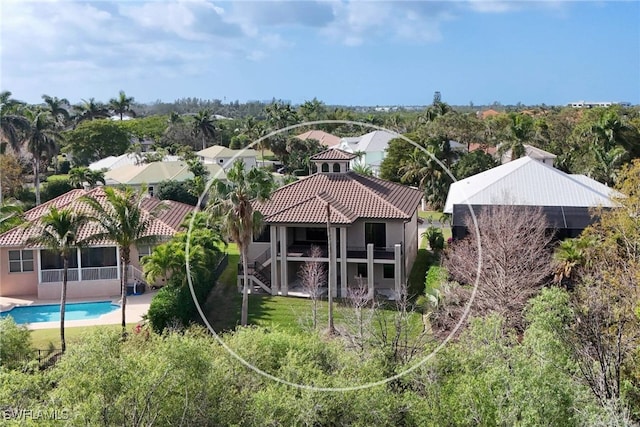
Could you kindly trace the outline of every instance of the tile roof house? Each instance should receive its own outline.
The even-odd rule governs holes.
[[[100,201],[104,200],[104,191],[102,186],[91,190],[75,189],[28,211],[24,215],[28,227],[17,227],[0,234],[0,296],[36,296],[40,299],[54,299],[59,298],[62,279],[62,261],[58,255],[40,247],[26,244],[28,238],[38,232],[41,218],[53,207],[78,211],[86,211],[90,209],[80,198],[88,194]],[[68,298],[74,298],[112,296],[120,294],[120,259],[118,249],[113,241],[101,241],[77,250],[77,256],[71,259],[68,274]],[[173,201],[161,201],[157,198],[147,197],[142,202],[142,208],[147,215],[161,203],[165,206],[152,221],[147,235],[156,236],[159,240],[168,239],[178,232],[186,215],[193,210],[193,206]],[[152,248],[149,246],[131,247],[131,263],[129,275],[131,280],[142,279],[140,268],[140,258],[151,253]],[[90,222],[80,229],[78,239],[84,239],[99,231],[99,226]]]
[[[340,137],[331,134],[320,130],[311,130],[309,131],[295,136],[301,140],[313,139],[319,141],[319,143],[327,147],[333,147],[339,145],[341,141]]]
[[[337,148],[352,153],[358,153],[360,157],[351,161],[352,168],[357,163],[368,165],[372,170],[374,175],[378,176],[381,163],[386,156],[386,151],[391,140],[399,136],[394,133],[382,130],[377,130],[358,137],[351,137],[343,138]]]
[[[316,260],[333,265],[329,279],[334,296],[346,297],[349,287],[356,285],[361,280],[368,288],[370,297],[377,293],[393,298],[406,280],[417,254],[418,242],[417,209],[423,193],[419,190],[395,183],[357,174],[349,169],[349,163],[356,156],[338,149],[331,149],[310,157],[319,172],[276,190],[266,202],[255,202],[254,208],[262,213],[267,228],[260,236],[256,236],[248,251],[251,264],[255,266],[251,276],[254,283],[272,294],[293,295],[302,287],[297,273],[305,262],[311,260],[309,251],[314,244],[322,249],[322,256]],[[327,209],[330,217],[331,255],[328,250]]]
[[[234,150],[223,146],[215,145],[199,151],[196,153],[205,165],[210,164],[215,164],[227,170],[232,166],[235,161],[240,159],[244,161],[245,167],[247,170],[257,166],[257,151],[252,149],[248,149]]]
[[[615,198],[622,197],[617,191],[586,176],[567,174],[530,157],[526,156],[451,184],[443,213],[453,214],[452,229],[454,238],[462,238],[466,233],[465,221],[470,214],[470,207],[477,214],[484,206],[499,205],[509,205],[542,207],[550,224],[558,238],[575,237],[592,222],[590,210],[596,207],[611,208],[616,207]]]

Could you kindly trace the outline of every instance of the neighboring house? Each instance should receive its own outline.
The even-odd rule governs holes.
[[[251,278],[254,284],[275,295],[290,295],[305,294],[298,273],[304,263],[311,260],[308,253],[312,245],[320,246],[323,254],[319,261],[332,266],[329,278],[335,296],[347,297],[349,287],[356,286],[361,281],[368,289],[370,297],[377,293],[394,299],[406,281],[417,254],[418,242],[417,209],[423,194],[419,190],[373,177],[363,176],[350,171],[349,164],[356,156],[338,149],[330,149],[309,158],[319,172],[276,190],[268,201],[255,204],[254,208],[262,213],[266,228],[260,236],[255,236],[249,250],[249,261],[253,268]],[[331,259],[328,253],[327,204],[330,210]]]
[[[530,145],[524,144],[525,155],[552,167],[554,166],[554,162],[557,156],[552,153],[546,151],[536,147]],[[512,161],[512,151],[513,150],[509,149],[502,155],[501,162],[503,164]]]
[[[56,253],[34,246],[27,246],[24,242],[37,231],[40,218],[49,212],[50,207],[54,206],[59,209],[87,210],[86,204],[79,200],[83,195],[89,195],[104,201],[104,191],[102,186],[91,190],[75,189],[28,211],[24,214],[28,227],[16,227],[0,235],[0,296],[35,296],[39,299],[59,299],[62,281],[62,260]],[[120,295],[120,258],[118,249],[112,241],[102,241],[77,250],[77,256],[71,258],[68,273],[67,298],[106,297]],[[149,212],[162,202],[166,206],[152,222],[147,235],[157,236],[159,241],[169,239],[177,233],[186,215],[193,210],[193,206],[173,201],[162,201],[149,197],[143,200],[142,207],[145,212]],[[152,248],[149,246],[131,247],[131,263],[129,278],[132,284],[135,280],[143,281],[140,263],[140,258],[151,253]],[[87,224],[80,230],[79,239],[85,238],[99,230],[95,224]]]
[[[297,135],[296,134],[296,138],[304,141],[305,140],[311,139],[319,141],[319,143],[328,148],[334,147],[339,145],[341,141],[341,138],[337,136],[331,134],[320,130],[310,130],[310,131]]]
[[[120,185],[124,185],[133,187],[138,189],[143,187],[151,197],[157,192],[157,187],[161,182],[170,180],[177,181],[185,181],[194,177],[187,163],[183,161],[173,161],[171,162],[154,162],[146,164],[132,165],[126,165],[111,170],[105,173],[105,185],[115,186]],[[205,164],[205,168],[209,171],[210,178],[214,178],[225,179],[226,177],[221,167],[214,164]]]
[[[549,223],[557,238],[576,237],[592,222],[591,209],[596,207],[611,208],[616,206],[612,198],[621,197],[620,193],[586,176],[567,174],[546,164],[526,156],[454,183],[450,187],[443,213],[453,214],[452,223],[453,237],[457,239],[464,237],[467,233],[465,222],[471,210],[477,215],[483,207],[499,205],[531,206],[542,207]]]
[[[337,147],[347,152],[357,154],[358,158],[352,160],[351,165],[352,166],[358,163],[370,166],[375,176],[379,175],[380,166],[385,157],[389,142],[393,139],[398,138],[397,134],[390,132],[381,130],[377,130],[358,137],[343,138],[339,146]]]
[[[257,151],[252,149],[233,150],[219,145],[214,145],[196,153],[205,165],[210,164],[214,164],[219,166],[226,170],[230,168],[236,160],[243,160],[245,165],[245,169],[250,169],[257,166]]]
[[[104,169],[109,170],[115,169],[127,165],[137,165],[142,163],[143,158],[133,153],[128,153],[118,156],[110,156],[92,163],[88,167],[90,169],[95,171]],[[177,156],[168,155],[164,157],[163,161],[168,162],[172,162],[179,161],[181,157]]]

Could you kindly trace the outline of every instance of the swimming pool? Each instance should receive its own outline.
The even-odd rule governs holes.
[[[60,321],[60,304],[51,304],[49,305],[43,305],[21,306],[15,307],[8,311],[0,312],[0,317],[11,316],[17,324],[35,323],[44,322]],[[77,320],[94,319],[121,308],[119,305],[113,304],[109,301],[101,301],[99,302],[69,303],[65,304],[65,320]]]

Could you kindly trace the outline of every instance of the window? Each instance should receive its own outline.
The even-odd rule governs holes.
[[[373,243],[376,248],[386,248],[386,223],[365,223],[365,244]]]
[[[256,236],[254,233],[253,240],[255,242],[270,242],[270,226],[268,225],[266,226],[265,226],[262,232],[258,235]]]
[[[333,170],[334,174],[336,172],[340,172],[340,165],[339,163],[335,163],[334,165],[333,163]]]
[[[48,250],[40,250],[40,264],[42,270],[59,270],[64,268],[63,260],[59,253],[54,251]],[[78,268],[78,259],[76,251],[72,251],[69,256],[68,262],[69,262],[68,268]]]
[[[29,272],[34,271],[34,264],[33,251],[29,250],[17,250],[13,251],[9,251],[9,272]]]
[[[321,171],[324,172],[329,172],[329,167],[328,163],[323,163],[321,167]]]
[[[115,266],[117,265],[116,252],[116,247],[98,247],[96,248],[86,248],[81,250],[81,263],[83,268],[92,267],[104,267]]]
[[[141,245],[137,247],[138,251],[138,259],[139,261],[145,256],[151,255],[153,248],[149,245]]]
[[[391,264],[383,264],[383,278],[388,279],[394,279],[395,277],[395,265]]]
[[[368,278],[367,277],[367,272],[368,272],[367,268],[367,264],[362,263],[358,263],[360,264],[357,264],[357,273],[356,277]]]

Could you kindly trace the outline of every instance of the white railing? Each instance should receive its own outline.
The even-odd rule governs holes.
[[[63,282],[63,269],[57,269],[53,270],[41,270],[41,282],[44,283]],[[78,268],[70,268],[67,270],[68,276],[67,281],[78,281]]]
[[[145,280],[143,271],[130,264],[129,266],[128,273],[128,277],[129,281],[137,281],[142,283],[146,283],[146,280]]]
[[[111,266],[109,267],[96,267],[82,268],[81,271],[83,281],[88,280],[113,280],[118,278],[118,266]]]

